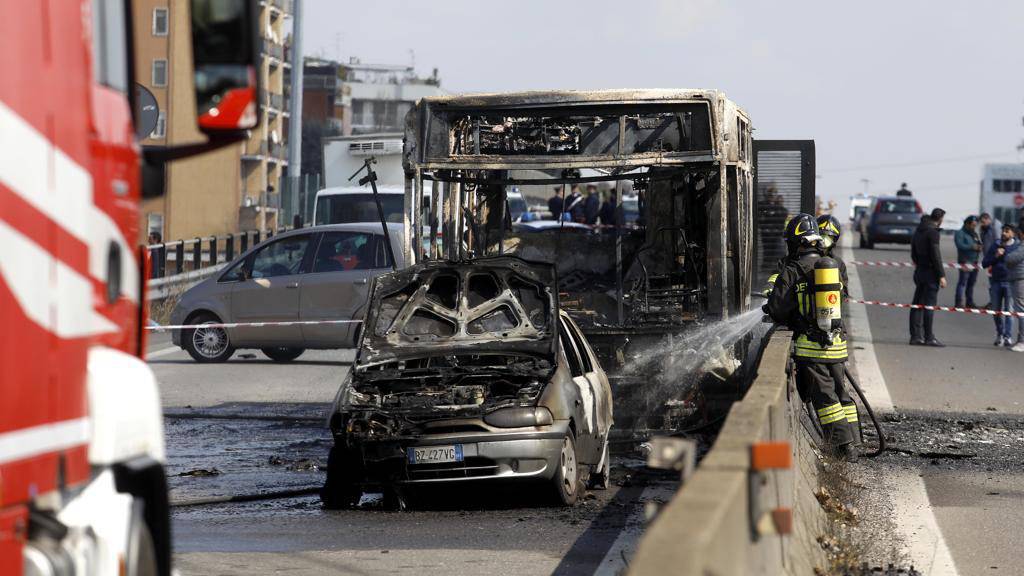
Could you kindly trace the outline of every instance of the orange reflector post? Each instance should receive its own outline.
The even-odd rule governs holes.
[[[752,444],[751,449],[751,470],[757,472],[772,469],[789,469],[792,465],[792,456],[789,442],[760,442]]]
[[[775,529],[778,534],[791,534],[793,529],[793,513],[791,508],[780,507],[771,511],[772,518]]]

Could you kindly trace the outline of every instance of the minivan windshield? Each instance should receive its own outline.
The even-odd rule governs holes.
[[[915,200],[879,200],[879,212],[884,214],[903,213],[916,213],[919,211],[917,203]]]
[[[315,225],[329,224],[373,222],[379,222],[376,204],[372,193],[363,193],[324,195],[318,197],[315,218]],[[404,194],[379,194],[385,218],[390,223],[403,223]]]

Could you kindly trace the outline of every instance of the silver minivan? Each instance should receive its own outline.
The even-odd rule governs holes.
[[[249,325],[173,330],[171,339],[199,362],[224,362],[239,348],[258,348],[271,359],[281,362],[293,361],[307,349],[353,348],[359,333],[359,322],[327,322],[315,324],[257,325],[274,322],[361,320],[364,315],[371,279],[392,269],[380,223],[353,223],[309,227],[278,234],[257,245],[227,266],[224,270],[191,288],[182,297],[170,315],[172,325],[240,323]],[[387,224],[398,269],[405,267],[402,251],[403,229],[401,224]]]

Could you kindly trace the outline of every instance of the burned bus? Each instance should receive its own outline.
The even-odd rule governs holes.
[[[719,388],[736,391],[732,378],[743,356],[743,339],[722,340],[714,329],[750,310],[757,268],[756,255],[754,152],[749,115],[718,90],[613,90],[506,93],[433,97],[421,100],[406,117],[403,162],[406,180],[406,262],[415,263],[436,259],[464,261],[505,254],[556,265],[559,308],[567,311],[583,330],[616,387],[617,404],[633,404],[642,428],[662,428],[700,412],[709,389],[701,381],[719,383]],[[564,206],[581,186],[621,206],[626,198],[638,207],[635,219],[618,217],[570,222],[564,213],[543,215],[540,221],[513,224],[506,199],[514,193],[538,203],[560,194]],[[422,211],[423,199],[430,198],[431,211]]]

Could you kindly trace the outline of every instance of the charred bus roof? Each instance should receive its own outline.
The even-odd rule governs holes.
[[[605,90],[601,91],[546,91],[430,97],[422,99],[406,118],[405,170],[516,169],[626,168],[644,166],[669,166],[695,162],[708,162],[721,160],[722,109],[727,105],[742,113],[722,92],[714,90]]]

